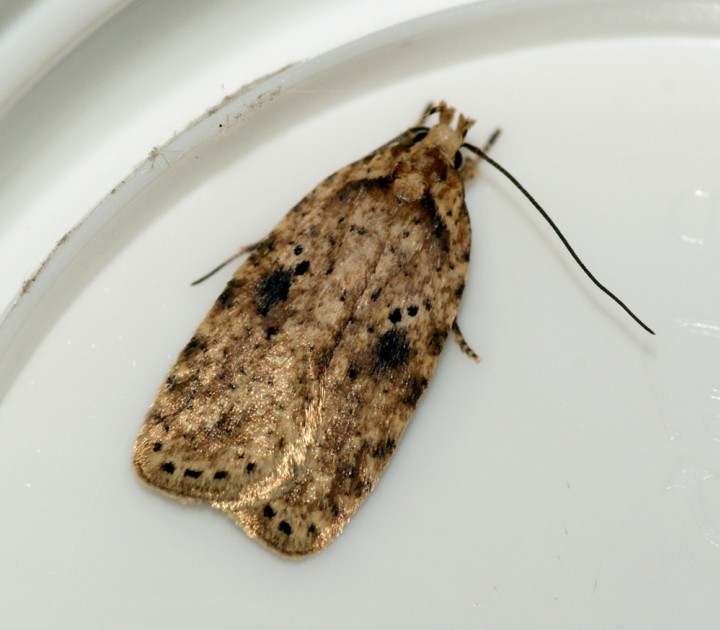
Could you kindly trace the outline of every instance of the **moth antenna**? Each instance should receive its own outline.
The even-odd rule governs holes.
[[[424,123],[427,118],[434,113],[436,107],[433,101],[430,101],[426,106],[418,122],[418,126],[424,126]]]
[[[604,293],[623,309],[634,321],[650,334],[655,335],[654,331],[633,313],[628,306],[598,280],[581,260],[553,220],[535,199],[511,173],[488,155],[485,151],[469,144],[461,145],[474,153],[494,167],[502,174],[518,189],[543,217],[553,230],[572,257],[591,281]],[[499,132],[498,129],[487,143],[493,142]]]

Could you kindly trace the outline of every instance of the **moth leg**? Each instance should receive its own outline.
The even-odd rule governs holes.
[[[460,329],[456,318],[453,322],[452,329],[454,337],[460,348],[466,355],[477,362],[480,362],[481,358],[469,345],[465,339]]]
[[[477,176],[479,167],[478,166],[482,159],[482,158],[476,155],[469,156],[465,155],[462,174],[464,180],[466,181]],[[485,153],[489,152],[499,136],[501,132],[501,128],[496,128],[486,141],[481,150]]]
[[[499,127],[494,130],[490,136],[486,141],[482,148],[483,152],[488,153],[494,144],[502,131]]]
[[[206,280],[232,262],[241,256],[245,254],[251,253],[261,245],[265,240],[261,240],[249,245],[241,247],[239,251],[206,274],[200,278],[192,282],[190,286],[195,286]]]

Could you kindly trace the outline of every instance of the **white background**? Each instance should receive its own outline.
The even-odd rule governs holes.
[[[0,88],[0,297],[6,305],[56,242],[115,188],[122,201],[107,222],[91,233],[74,232],[62,251],[71,253],[52,286],[39,280],[28,292],[31,308],[0,361],[0,617],[3,627],[185,627],[230,625],[275,627],[714,628],[720,615],[720,303],[716,280],[720,255],[719,2],[487,2],[410,25],[407,19],[452,5],[440,2],[182,2],[59,2],[6,3],[0,11],[0,55],[12,65]],[[505,130],[493,153],[542,201],[593,271],[659,332],[651,339],[590,285],[516,190],[486,166],[466,192],[474,228],[473,259],[459,323],[484,362],[476,366],[449,343],[435,378],[383,480],[340,538],[318,557],[294,564],[277,558],[248,539],[218,512],[173,503],[139,485],[130,467],[132,441],[163,375],[231,272],[191,289],[187,285],[243,244],[255,241],[324,176],[412,125],[428,100],[444,98],[478,121],[471,138],[480,145],[496,125]],[[395,23],[399,26],[276,79],[273,97],[197,146],[153,152],[236,89],[270,72]]]

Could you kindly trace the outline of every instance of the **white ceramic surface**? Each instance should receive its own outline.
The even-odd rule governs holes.
[[[100,205],[59,251],[1,327],[0,486],[0,616],[4,627],[244,627],[715,628],[720,614],[720,306],[716,277],[720,255],[720,125],[716,122],[720,95],[720,4],[716,2],[566,2],[484,2],[383,31],[257,85],[159,150]],[[187,285],[242,244],[256,241],[320,179],[413,123],[426,102],[441,97],[479,120],[470,138],[480,144],[496,125],[505,130],[493,152],[551,212],[589,267],[659,333],[652,339],[590,285],[528,204],[500,175],[485,167],[466,192],[474,229],[470,278],[460,314],[462,330],[484,359],[476,366],[449,342],[436,375],[385,477],[340,538],[318,557],[297,563],[280,560],[248,539],[218,512],[171,502],[139,485],[129,467],[132,441],[165,371],[231,273],[223,272],[195,289]]]

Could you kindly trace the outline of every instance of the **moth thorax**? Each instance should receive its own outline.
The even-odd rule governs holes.
[[[401,177],[396,178],[393,182],[393,192],[397,198],[407,202],[416,201],[422,198],[428,188],[428,182],[421,172],[413,171]]]
[[[462,145],[464,141],[463,136],[455,130],[448,126],[444,125],[437,125],[430,129],[427,136],[422,143],[426,146],[434,146],[440,151],[449,164],[453,163],[455,155]]]

